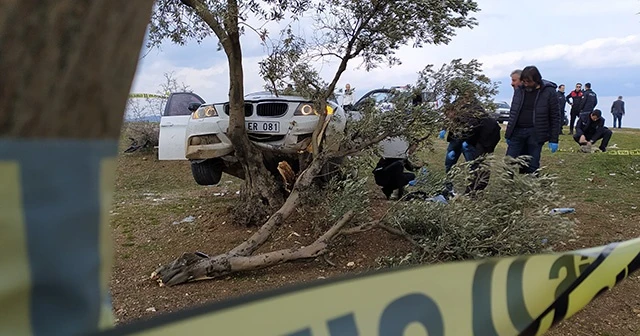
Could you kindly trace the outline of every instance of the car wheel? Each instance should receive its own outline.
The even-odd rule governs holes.
[[[224,164],[221,159],[217,158],[216,159],[198,160],[191,161],[191,169],[193,177],[196,183],[200,185],[213,185],[217,184],[220,180],[223,172]]]

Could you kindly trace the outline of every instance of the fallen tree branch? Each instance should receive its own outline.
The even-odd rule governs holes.
[[[282,223],[287,218],[288,218],[298,205],[300,200],[300,191],[307,187],[313,182],[313,178],[320,172],[322,165],[322,160],[314,160],[309,167],[300,174],[294,183],[293,188],[282,207],[267,220],[251,237],[228,252],[229,256],[250,256],[266,242]]]
[[[151,274],[151,279],[157,281],[160,286],[172,286],[187,282],[215,278],[238,272],[261,269],[296,260],[314,258],[324,254],[331,241],[354,216],[354,211],[349,211],[343,215],[341,219],[310,245],[298,248],[285,249],[252,256],[240,256],[227,253],[208,258],[194,253],[186,253],[168,265],[162,266]]]
[[[352,228],[346,229],[340,232],[341,235],[349,235],[368,231],[372,229],[378,228],[383,230],[391,234],[396,235],[406,240],[410,243],[416,247],[420,249],[425,249],[417,242],[407,233],[403,231],[384,224],[382,224],[380,220],[376,220],[371,222],[359,225]]]

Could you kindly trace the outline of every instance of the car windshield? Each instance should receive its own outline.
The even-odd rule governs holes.
[[[385,92],[377,92],[379,93],[374,93],[370,95],[370,98],[374,99],[377,105],[378,102],[379,103],[385,102],[388,100],[389,94]]]
[[[497,108],[504,108],[509,109],[510,107],[509,105],[503,102],[498,103],[496,104],[497,106]]]

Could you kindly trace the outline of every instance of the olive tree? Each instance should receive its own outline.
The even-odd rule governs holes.
[[[229,66],[229,127],[227,133],[233,144],[236,158],[242,163],[245,179],[240,208],[251,209],[251,213],[242,213],[248,221],[258,223],[268,218],[252,236],[232,250],[214,257],[186,253],[173,262],[156,270],[153,277],[165,284],[172,285],[203,278],[211,278],[238,271],[260,268],[295,259],[310,258],[325,252],[328,243],[353,216],[353,212],[348,212],[313,244],[307,247],[254,255],[300,204],[303,192],[310,187],[327,164],[363,150],[391,137],[417,138],[404,133],[410,130],[428,133],[433,128],[436,112],[427,104],[412,104],[412,98],[420,92],[420,84],[394,96],[394,108],[382,117],[372,105],[360,111],[362,118],[356,123],[348,125],[347,130],[338,140],[325,138],[328,120],[335,117],[325,107],[350,61],[361,61],[367,71],[384,64],[392,66],[402,62],[395,54],[400,47],[408,45],[419,47],[429,44],[447,44],[459,28],[473,28],[478,23],[470,15],[479,10],[476,2],[465,0],[337,1],[281,0],[277,1],[235,0],[220,1],[200,0],[157,0],[151,21],[149,47],[158,46],[167,39],[174,43],[183,44],[189,40],[201,41],[210,36],[217,38],[220,48],[226,55]],[[293,19],[310,18],[313,22],[313,36],[295,36],[292,29],[285,29],[281,39],[270,45],[271,51],[261,64],[262,75],[274,91],[278,92],[286,82],[295,84],[297,92],[316,101],[319,120],[311,140],[309,153],[301,153],[302,168],[293,178],[292,188],[288,190],[265,166],[265,154],[250,142],[245,128],[242,50],[239,37],[249,28],[258,33],[263,41],[271,41],[269,31],[251,28],[250,21],[277,22],[287,18]],[[312,62],[333,59],[337,64],[334,75],[325,82]]]

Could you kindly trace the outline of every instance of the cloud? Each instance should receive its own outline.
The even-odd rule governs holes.
[[[531,64],[537,65],[555,61],[564,61],[568,68],[581,69],[632,67],[640,65],[640,38],[637,34],[624,37],[616,37],[593,39],[580,44],[555,44],[527,50],[479,56],[479,61],[483,63],[484,69],[489,76],[494,76],[508,72],[515,68],[519,68]]]

